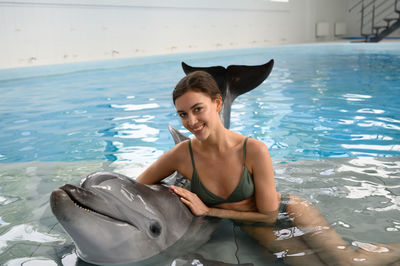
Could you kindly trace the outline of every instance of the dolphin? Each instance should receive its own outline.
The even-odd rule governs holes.
[[[56,218],[75,244],[77,256],[86,262],[102,265],[120,265],[129,264],[152,265],[166,265],[166,262],[192,251],[208,241],[218,222],[216,218],[194,216],[190,211],[168,187],[172,184],[187,188],[191,187],[190,182],[177,172],[162,180],[160,184],[150,185],[145,185],[118,173],[104,172],[96,172],[81,180],[79,186],[67,184],[53,191],[50,197],[50,203],[52,211]],[[236,97],[253,89],[263,82],[271,72],[273,65],[273,59],[266,64],[257,66],[232,65],[225,68],[220,66],[208,67],[192,67],[182,62],[182,66],[186,74],[198,70],[203,70],[211,74],[217,82],[223,97],[223,108],[220,115],[225,127],[229,128],[231,105]],[[170,125],[169,129],[176,144],[188,138]]]
[[[86,177],[79,186],[65,185],[53,191],[50,198],[51,208],[54,214],[67,233],[74,241],[78,257],[87,262],[95,264],[127,264],[146,260],[159,254],[163,251],[176,255],[174,250],[190,250],[189,246],[196,242],[205,243],[217,224],[216,219],[209,219],[193,216],[188,208],[180,201],[178,197],[165,186],[161,185],[146,186],[117,173],[97,172]],[[178,240],[182,240],[179,244],[167,251],[168,248],[173,246]],[[166,259],[162,257],[158,259],[162,261]],[[146,264],[155,265],[149,262]]]

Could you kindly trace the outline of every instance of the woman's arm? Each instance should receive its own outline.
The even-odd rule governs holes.
[[[247,153],[248,151],[248,165],[253,175],[253,179],[255,188],[255,196],[256,204],[257,208],[260,213],[269,213],[278,210],[279,206],[279,199],[275,184],[274,172],[272,162],[267,146],[263,142],[253,139],[249,139]]]
[[[154,162],[142,173],[136,178],[137,181],[144,184],[156,184],[164,178],[170,175],[176,171],[179,170],[184,156],[184,151],[188,149],[186,143],[186,148],[185,145],[186,141],[178,144],[171,149],[166,152],[162,155]]]
[[[278,210],[264,212],[262,213],[256,210],[252,211],[241,211],[236,209],[238,208],[233,209],[233,207],[227,207],[227,205],[234,205],[237,203],[229,204],[223,204],[226,206],[220,207],[208,207],[200,200],[196,194],[187,190],[186,189],[174,186],[171,186],[171,188],[176,194],[180,196],[181,201],[187,205],[191,210],[194,215],[199,216],[210,216],[214,217],[231,219],[242,222],[247,223],[253,223],[260,222],[269,224],[273,225],[277,218]],[[244,208],[249,209],[248,206]]]
[[[274,225],[278,216],[278,210],[267,212],[262,213],[258,212],[245,212],[227,209],[213,208],[209,208],[209,211],[207,216],[211,216],[220,218],[224,218],[231,219],[233,220],[251,224],[252,223],[259,223],[257,222],[264,223],[270,225]]]

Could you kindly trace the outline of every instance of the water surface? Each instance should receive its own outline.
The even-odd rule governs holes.
[[[141,58],[0,71],[0,231],[0,265],[73,265],[82,263],[76,259],[73,244],[52,215],[48,204],[51,191],[66,183],[77,184],[81,178],[92,172],[101,170],[114,171],[135,177],[150,163],[174,145],[167,128],[170,124],[188,134],[182,127],[171,103],[171,90],[183,75],[180,65],[181,60],[195,66],[242,64],[255,65],[275,59],[275,66],[269,78],[255,90],[238,98],[232,108],[231,129],[266,142],[273,159],[278,191],[299,194],[318,206],[327,219],[349,244],[355,241],[388,243],[399,241],[400,232],[400,114],[400,44],[395,43],[379,44],[328,44],[300,45]],[[271,255],[244,234],[237,231],[237,241],[231,224],[225,224],[199,252],[205,257],[232,263],[251,262],[260,265],[271,260]]]

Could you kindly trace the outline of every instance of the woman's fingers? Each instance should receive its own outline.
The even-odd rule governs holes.
[[[171,188],[174,192],[180,196],[186,197],[191,196],[193,196],[190,194],[194,194],[193,193],[183,188],[178,187],[174,186],[171,186]]]
[[[192,204],[191,202],[186,199],[182,197],[180,197],[181,201],[185,204],[190,207]]]
[[[198,216],[202,216],[206,215],[208,211],[208,207],[200,200],[196,194],[189,191],[183,188],[174,186],[170,186],[174,193],[175,193],[179,196],[181,201],[191,209],[192,213]]]

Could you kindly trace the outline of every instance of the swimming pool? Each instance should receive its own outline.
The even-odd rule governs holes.
[[[335,43],[330,44],[296,45],[239,50],[141,58],[79,64],[0,71],[0,174],[0,263],[18,264],[22,260],[53,262],[58,260],[75,261],[72,243],[59,227],[48,208],[48,197],[51,190],[67,182],[76,183],[85,174],[103,169],[117,171],[134,177],[161,154],[174,145],[167,128],[169,124],[187,133],[182,127],[172,105],[170,93],[176,82],[183,76],[180,61],[196,66],[243,64],[253,65],[265,63],[271,58],[275,59],[275,66],[269,78],[255,90],[238,98],[232,108],[231,129],[261,140],[267,144],[274,161],[278,190],[300,194],[315,203],[335,228],[350,242],[354,240],[388,242],[398,241],[400,233],[400,187],[398,183],[400,176],[400,103],[400,43],[362,44]],[[243,259],[256,260],[243,251]],[[232,255],[224,261],[236,262]],[[347,206],[339,209],[335,206]]]

